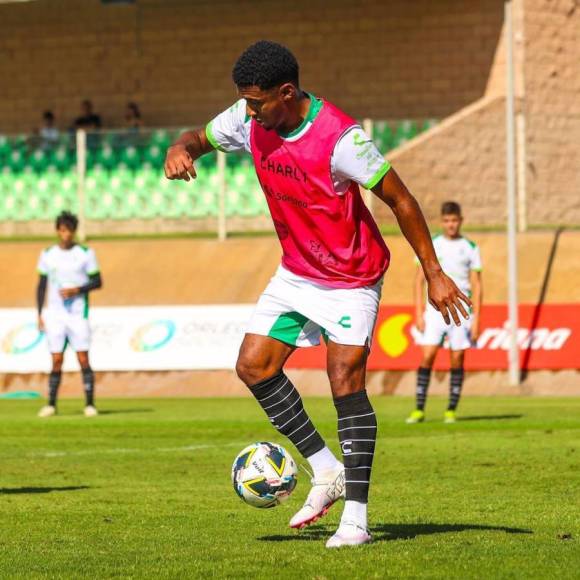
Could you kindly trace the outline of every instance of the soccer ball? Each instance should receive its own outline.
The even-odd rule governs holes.
[[[257,442],[243,449],[236,458],[232,467],[232,481],[235,492],[244,501],[250,505],[259,508],[269,508],[277,506],[288,498],[296,486],[297,482],[297,465],[289,453],[282,446],[268,442]]]

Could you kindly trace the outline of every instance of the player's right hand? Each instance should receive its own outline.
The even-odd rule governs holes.
[[[37,323],[38,329],[38,331],[42,333],[45,332],[45,326],[43,318],[39,314]]]
[[[169,147],[167,151],[164,167],[166,177],[171,180],[180,179],[188,181],[197,177],[195,169],[193,164],[193,160],[184,145],[176,144]]]

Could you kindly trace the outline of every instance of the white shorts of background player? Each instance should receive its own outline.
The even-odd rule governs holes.
[[[85,352],[89,350],[91,334],[88,318],[82,315],[65,312],[52,312],[49,310],[43,312],[46,336],[50,353],[63,353],[67,344],[70,344],[75,352]]]
[[[473,346],[470,334],[471,330],[471,318],[466,320],[459,312],[461,320],[461,326],[456,326],[454,322],[447,324],[440,313],[428,304],[424,312],[424,321],[425,327],[423,333],[417,333],[416,338],[416,344],[423,346],[433,346],[438,345],[443,346],[446,338],[448,347],[454,351],[465,350]]]

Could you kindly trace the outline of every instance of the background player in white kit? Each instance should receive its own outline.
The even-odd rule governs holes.
[[[476,343],[480,333],[480,314],[482,299],[481,260],[479,248],[474,242],[462,236],[460,231],[463,219],[460,206],[457,202],[447,202],[442,205],[441,216],[443,233],[434,237],[433,243],[437,257],[445,273],[452,278],[461,291],[472,298],[472,314],[469,320],[463,320],[461,326],[446,324],[440,314],[424,298],[425,279],[421,268],[417,267],[414,296],[416,312],[416,328],[422,334],[417,342],[422,346],[423,354],[422,361],[417,373],[416,400],[416,408],[407,419],[407,423],[412,424],[424,421],[425,415],[424,411],[433,363],[439,349],[447,336],[450,353],[450,391],[448,408],[444,416],[445,423],[453,423],[456,419],[456,409],[460,399],[464,376],[464,355],[466,350]]]
[[[39,413],[39,417],[49,417],[55,415],[58,390],[60,383],[65,348],[69,343],[76,352],[81,369],[86,401],[84,413],[89,418],[98,414],[94,404],[94,375],[89,362],[90,330],[88,318],[89,304],[88,292],[103,286],[94,250],[75,243],[75,235],[78,224],[78,218],[70,212],[63,211],[56,219],[56,230],[59,243],[46,249],[41,253],[38,264],[39,280],[37,291],[38,323],[39,330],[46,332],[47,341],[52,358],[52,368],[49,378],[49,402]],[[48,292],[47,306],[44,308],[45,298]]]

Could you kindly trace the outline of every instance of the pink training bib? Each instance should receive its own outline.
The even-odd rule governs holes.
[[[389,266],[390,253],[375,222],[363,201],[357,184],[353,181],[345,194],[340,195],[335,191],[331,174],[331,158],[336,144],[346,130],[358,123],[353,119],[325,100],[309,131],[295,141],[285,141],[273,130],[267,131],[253,120],[251,124],[251,149],[257,175],[265,195],[283,251],[282,265],[293,273],[323,285],[338,288],[354,288],[372,285],[379,281]]]

